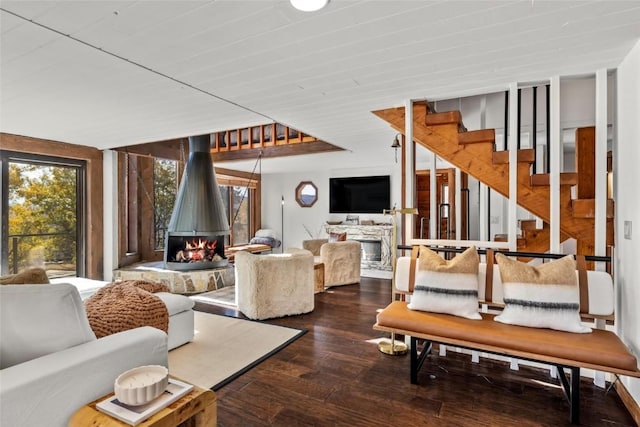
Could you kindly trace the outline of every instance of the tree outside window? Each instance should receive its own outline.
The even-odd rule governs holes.
[[[235,245],[248,243],[250,239],[250,204],[249,189],[245,187],[234,186],[232,189],[234,213],[233,220],[231,229],[232,233],[233,243]]]
[[[50,276],[76,275],[78,266],[78,242],[79,236],[78,219],[78,167],[51,165],[33,163],[9,162],[8,215],[8,239],[6,243],[9,247],[7,263],[9,272],[14,273],[30,267],[38,267],[45,268]]]
[[[153,187],[154,195],[154,242],[156,250],[163,249],[165,245],[165,236],[171,217],[176,198],[178,185],[177,166],[177,162],[172,160],[158,159],[154,159],[154,183]]]

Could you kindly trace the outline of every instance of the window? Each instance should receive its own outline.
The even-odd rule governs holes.
[[[300,207],[311,207],[317,201],[318,197],[318,192],[317,188],[313,182],[309,181],[300,182],[296,189],[295,194],[295,198]]]
[[[233,245],[248,244],[251,237],[250,234],[251,226],[250,203],[250,190],[246,187],[234,186],[229,188],[228,194],[230,195],[231,199],[227,205],[234,207],[231,213],[230,230],[231,234],[230,239],[230,244]]]
[[[255,198],[255,190],[245,186],[223,185],[219,185],[220,191],[230,225],[230,235],[225,238],[225,245],[238,245],[247,244],[252,236],[253,230],[257,227],[253,227],[254,222],[252,212],[253,199]]]
[[[256,174],[222,169],[216,169],[216,176],[228,217],[230,225],[230,234],[226,242],[227,245],[238,245],[247,244],[254,235],[255,231],[260,227],[260,209],[261,205],[260,190],[260,176]]]
[[[168,227],[171,217],[176,198],[178,186],[177,161],[160,159],[154,159],[154,180],[153,184],[154,194],[154,234],[155,250],[164,249],[166,231]]]
[[[13,274],[31,267],[40,267],[46,270],[49,277],[73,276],[84,276],[86,271],[85,246],[85,183],[86,167],[83,161],[4,151],[0,151],[2,162],[2,258],[2,274]]]

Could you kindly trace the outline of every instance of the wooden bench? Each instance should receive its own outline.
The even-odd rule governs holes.
[[[405,301],[394,301],[377,315],[377,321],[373,328],[379,331],[410,336],[410,381],[417,385],[418,372],[431,350],[433,343],[443,344],[531,361],[540,362],[556,366],[562,386],[568,401],[571,423],[579,423],[579,396],[580,368],[586,368],[618,375],[640,377],[636,358],[614,332],[602,329],[593,329],[592,333],[582,334],[504,324],[493,320],[495,314],[481,312],[482,320],[472,320],[446,314],[410,310]],[[581,287],[581,308],[585,307],[584,314],[596,318],[613,319],[613,285],[609,273],[599,271],[587,271],[580,269],[577,273]],[[479,280],[479,303],[499,308],[502,304],[502,285],[497,265],[492,265],[492,254],[488,254],[492,268],[487,268],[487,264],[480,263]],[[416,266],[415,257],[400,257],[396,265],[395,287],[394,293],[412,294]],[[419,340],[425,340],[422,350],[418,352]],[[565,369],[570,370],[570,379],[566,376]]]
[[[271,246],[263,244],[245,244],[247,245],[229,246],[225,248],[225,256],[229,262],[234,262],[235,254],[240,251],[248,252],[256,254],[265,253],[271,252],[272,248]]]

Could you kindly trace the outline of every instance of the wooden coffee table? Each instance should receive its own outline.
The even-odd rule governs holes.
[[[192,391],[138,425],[142,427],[211,427],[216,426],[217,420],[216,395],[213,391],[194,386]],[[69,422],[68,427],[120,427],[129,425],[96,409],[96,404],[114,393],[112,393],[87,404],[74,413]]]

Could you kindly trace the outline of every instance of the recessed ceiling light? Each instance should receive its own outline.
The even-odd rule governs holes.
[[[328,4],[329,0],[290,0],[291,5],[295,8],[301,11],[308,12],[312,12],[317,11],[323,8]]]

